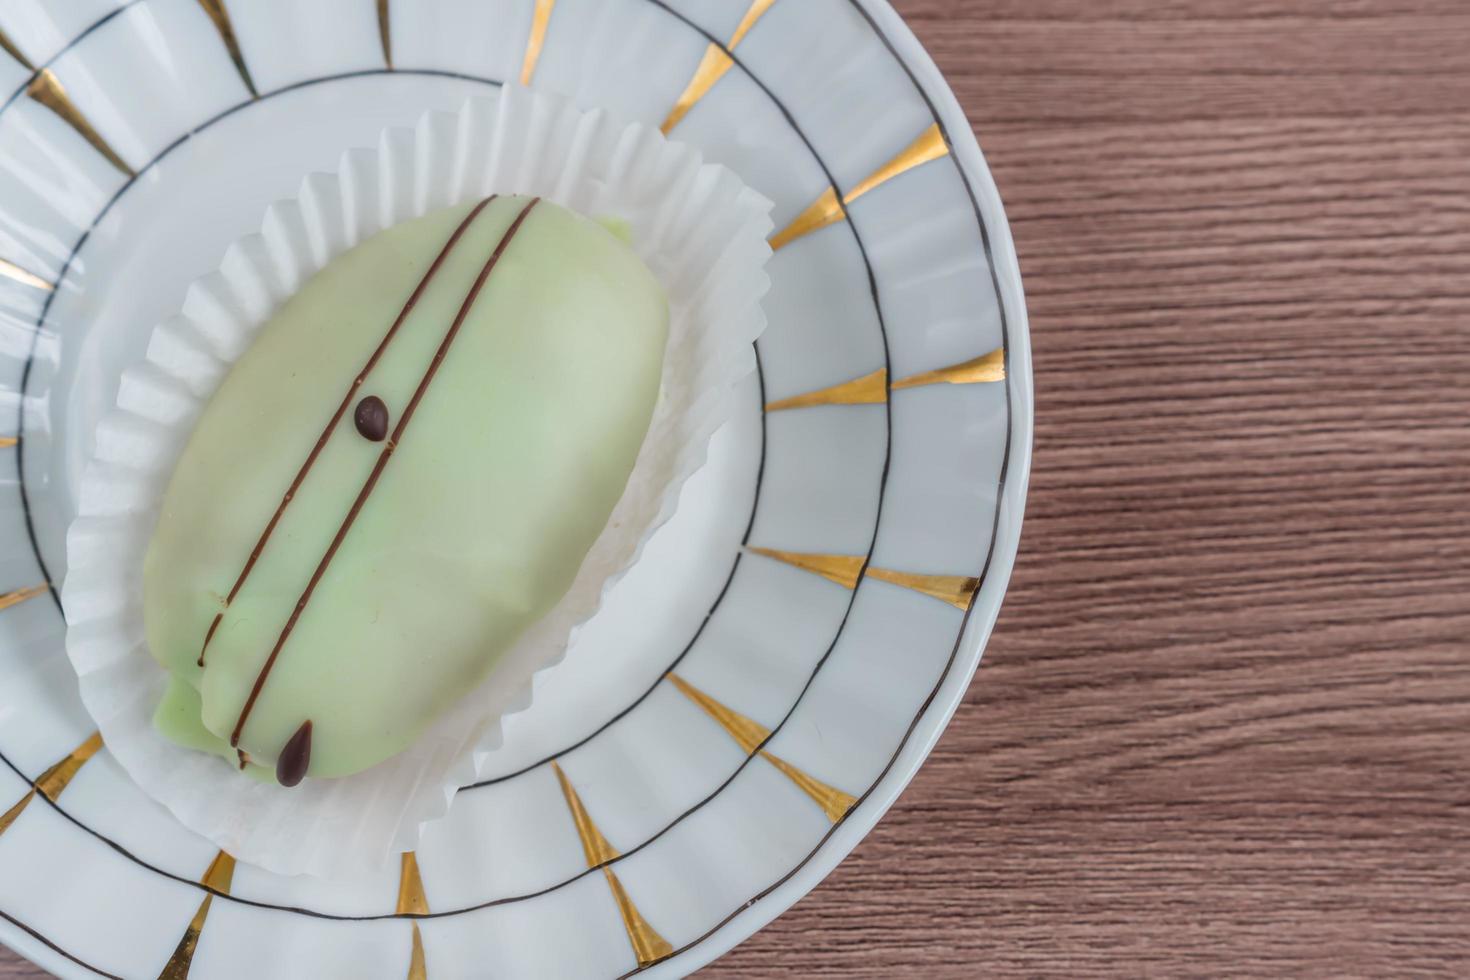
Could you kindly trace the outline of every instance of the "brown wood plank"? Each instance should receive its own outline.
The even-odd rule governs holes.
[[[899,804],[826,884],[704,974],[710,977],[1239,976],[1464,976],[1470,962],[1470,532],[1470,61],[1470,8],[1458,0],[1325,3],[1312,0],[901,0],[897,4],[955,85],[981,139],[1012,218],[1030,303],[1039,396],[1035,466],[1020,563],[984,664],[949,731]]]

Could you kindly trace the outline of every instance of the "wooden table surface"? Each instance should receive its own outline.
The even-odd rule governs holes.
[[[993,638],[969,695],[927,765],[879,827],[817,891],[707,972],[707,977],[1470,976],[1470,134],[1470,2],[1456,0],[903,0],[897,2],[967,108],[1008,208],[1028,294],[1038,396],[1034,467],[1019,562]]]
[[[1464,0],[898,0],[966,106],[1007,203],[1028,291],[1038,393],[1035,459],[1022,552],[998,626],[965,705],[906,795],[826,884],[704,974],[708,977],[1275,976],[1467,975],[1470,971],[1470,233],[1470,5]],[[41,975],[0,951],[0,979]]]

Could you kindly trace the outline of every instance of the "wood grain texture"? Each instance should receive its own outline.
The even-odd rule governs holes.
[[[1020,560],[996,631],[966,702],[923,771],[878,828],[817,891],[704,973],[706,977],[1466,976],[1470,971],[1470,385],[1470,7],[1461,0],[897,0],[965,104],[1007,205],[1026,281],[1036,364],[1036,457]]]
[[[42,980],[53,975],[38,968],[23,959],[19,955],[7,948],[0,946],[0,980]]]
[[[981,139],[1012,219],[1030,304],[1038,400],[1035,464],[1021,557],[984,666],[934,756],[881,825],[818,890],[703,975],[717,977],[1465,976],[1470,970],[1470,427],[1470,7],[1462,0],[895,0],[954,85]],[[0,978],[39,976],[0,951]]]

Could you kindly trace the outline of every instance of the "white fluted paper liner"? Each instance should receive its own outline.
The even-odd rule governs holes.
[[[595,612],[607,587],[631,564],[650,533],[674,514],[681,486],[703,463],[709,438],[729,413],[734,386],[754,368],[751,345],[766,324],[758,303],[766,290],[770,204],[721,167],[704,164],[698,152],[642,125],[622,126],[600,111],[584,113],[559,98],[506,86],[498,98],[469,101],[458,114],[430,113],[413,129],[386,130],[376,150],[349,150],[335,174],[311,174],[296,198],[269,207],[262,229],[231,246],[219,268],[190,287],[182,313],[155,328],[144,361],[124,373],[116,407],[102,421],[81,487],[79,515],[67,534],[69,572],[64,587],[68,653],[79,676],[81,695],[112,753],[137,783],[188,827],[239,859],[281,874],[333,875],[377,867],[416,844],[423,824],[445,814],[458,787],[475,779],[488,753],[500,743],[500,717],[530,705],[533,674],[559,661],[576,628]],[[337,780],[309,780],[290,790],[244,778],[223,759],[178,747],[157,734],[150,721],[167,679],[147,650],[142,619],[141,566],[167,483],[200,414],[227,372],[278,306],[334,257],[395,223],[493,193],[535,194],[588,215],[616,215],[631,223],[634,247],[668,292],[672,318],[660,401],[627,489],[562,602],[507,653],[488,678],[405,752],[361,774]]]

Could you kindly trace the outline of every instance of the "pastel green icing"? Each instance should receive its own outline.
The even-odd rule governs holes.
[[[543,201],[533,209],[490,275],[380,477],[285,643],[242,732],[239,747],[267,771],[302,722],[313,721],[310,777],[338,777],[361,771],[400,752],[481,679],[513,642],[562,598],[626,486],[658,395],[668,320],[667,301],[654,278],[621,237],[600,224]],[[330,263],[281,308],[234,366],[199,421],[172,477],[144,566],[145,625],[150,649],[173,679],[155,718],[159,730],[180,744],[234,758],[227,741],[272,647],[386,444],[370,442],[357,432],[349,406],[295,495],[197,665],[204,637],[272,514],[356,376],[470,206],[440,211],[382,232]],[[479,271],[528,199],[492,201],[467,228],[352,401],[370,394],[383,398],[395,427]]]
[[[170,674],[168,686],[153,719],[159,731],[171,740],[184,747],[221,756],[232,763],[237,763],[237,755],[229,745],[227,739],[217,736],[204,727],[201,717],[202,706],[199,692],[177,674]],[[275,782],[274,770],[260,765],[248,763],[242,771],[258,780]]]
[[[632,245],[632,229],[630,223],[625,219],[615,216],[604,216],[597,219],[600,224],[626,244]]]

